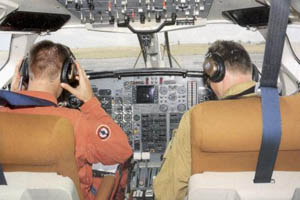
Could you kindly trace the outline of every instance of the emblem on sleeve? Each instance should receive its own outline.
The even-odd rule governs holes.
[[[97,129],[96,134],[97,132],[97,135],[101,138],[99,139],[105,140],[109,138],[111,133],[110,128],[108,126],[104,125],[100,125]]]

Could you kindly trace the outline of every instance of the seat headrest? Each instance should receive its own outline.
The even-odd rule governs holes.
[[[62,146],[61,148],[69,145],[74,147],[73,131],[73,127],[67,119],[56,116],[34,115],[24,114],[6,113],[0,112],[0,159],[3,164],[27,164],[29,165],[54,164],[62,152],[53,152],[53,149],[60,149],[56,147]]]
[[[191,133],[196,141],[191,142],[195,144],[204,152],[256,152],[260,149],[262,134],[261,102],[260,97],[253,97],[234,100],[207,102],[198,105],[192,109],[191,116]],[[296,96],[281,97],[280,100],[282,123],[282,135],[281,139],[280,150],[300,150],[300,95],[294,95]]]

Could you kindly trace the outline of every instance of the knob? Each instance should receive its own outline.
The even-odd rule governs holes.
[[[186,109],[186,105],[184,104],[180,104],[177,106],[177,110],[180,112],[184,112]]]
[[[168,106],[164,104],[162,104],[161,106],[160,104],[159,110],[162,112],[167,112],[168,108]]]

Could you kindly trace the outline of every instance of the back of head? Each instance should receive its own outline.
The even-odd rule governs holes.
[[[213,43],[210,47],[208,51],[208,52],[212,53],[217,54],[222,58],[226,69],[226,71],[237,72],[239,72],[245,74],[252,73],[252,63],[249,55],[245,49],[242,45],[233,41],[224,41],[218,40]]]
[[[70,54],[67,48],[63,45],[46,40],[45,40],[35,44],[30,51],[29,60],[29,76],[30,80],[35,80],[42,79],[52,81],[60,77],[62,66],[64,62],[70,55]]]

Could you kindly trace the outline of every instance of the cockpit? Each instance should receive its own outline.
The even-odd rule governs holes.
[[[229,40],[242,44],[249,54],[253,68],[252,80],[256,82],[255,91],[257,95],[261,94],[259,82],[262,78],[267,43],[272,1],[264,0],[144,0],[49,0],[45,1],[29,0],[1,0],[0,5],[0,87],[5,91],[10,90],[15,67],[19,61],[28,55],[31,47],[40,41],[48,40],[64,44],[70,48],[76,60],[83,68],[90,82],[93,94],[101,104],[102,108],[125,133],[133,153],[128,163],[129,167],[123,199],[155,199],[153,183],[165,161],[165,155],[172,147],[171,142],[185,113],[202,103],[216,101],[218,98],[211,87],[203,65],[207,57],[208,48],[215,40]],[[300,26],[300,1],[292,0],[289,9],[287,28],[284,37],[281,65],[277,81],[278,93],[281,97],[292,96],[298,93],[300,77],[300,42],[299,38]],[[65,90],[57,101],[60,106],[78,111],[84,102]],[[230,147],[215,144],[205,135],[200,139],[196,137],[192,138],[209,142],[203,151],[211,148],[212,153],[231,153],[241,149],[234,144]],[[113,165],[92,164],[92,173],[104,172],[101,176],[107,172],[116,171]],[[231,191],[224,193],[221,188],[213,199],[225,199],[224,194],[231,195],[232,199],[246,199]],[[201,190],[204,199],[211,199],[208,190]],[[186,198],[199,199],[196,193],[190,194],[186,193]],[[299,190],[292,193],[294,200],[299,199]],[[223,173],[219,179],[212,179],[218,181],[227,178]],[[257,151],[250,144],[247,151]],[[204,189],[216,186],[201,184]],[[194,172],[202,171],[193,164]],[[80,195],[75,198],[72,193],[70,199],[81,199]],[[196,122],[191,122],[192,127],[197,127]],[[294,151],[287,146],[284,151]],[[287,171],[300,171],[293,168]],[[108,199],[117,199],[113,195]],[[244,185],[240,181],[237,186]],[[293,147],[298,150],[296,143]],[[0,165],[2,163],[0,151]]]

